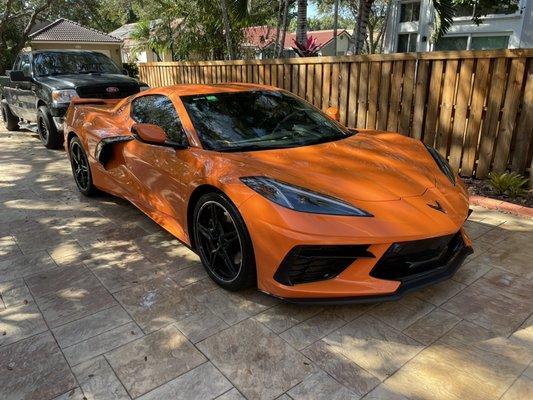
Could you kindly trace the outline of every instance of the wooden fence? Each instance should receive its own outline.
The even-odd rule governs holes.
[[[500,172],[509,169],[524,173],[531,163],[533,148],[533,49],[515,50],[439,52],[354,56],[226,61],[144,63],[139,66],[140,78],[152,87],[186,83],[200,83],[245,82],[272,85],[289,90],[321,108],[332,106],[339,107],[341,122],[348,126],[400,132],[435,146],[463,176],[483,178],[492,170]]]

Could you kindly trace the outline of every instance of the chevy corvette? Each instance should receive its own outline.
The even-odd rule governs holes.
[[[396,133],[346,128],[335,120],[336,109],[328,109],[325,113],[291,93],[273,87],[245,84],[219,85],[181,85],[151,89],[121,100],[74,99],[68,111],[65,126],[65,145],[77,186],[83,194],[90,195],[100,190],[128,200],[198,254],[209,276],[222,287],[232,291],[256,284],[264,292],[295,302],[336,303],[393,300],[408,292],[451,277],[473,249],[463,227],[469,212],[468,195],[461,181],[438,152],[419,141]]]

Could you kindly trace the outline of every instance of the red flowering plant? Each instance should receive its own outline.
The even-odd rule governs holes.
[[[293,39],[294,44],[293,49],[300,57],[311,57],[318,56],[319,46],[316,38],[312,36],[308,36],[305,43],[301,44],[297,42],[297,41]]]

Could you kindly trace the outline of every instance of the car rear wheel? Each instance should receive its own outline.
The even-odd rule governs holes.
[[[51,115],[47,107],[41,105],[38,110],[37,127],[39,136],[42,142],[46,148],[53,149],[59,148],[63,142],[63,136],[57,129],[54,123]]]
[[[96,189],[93,184],[92,177],[88,160],[82,144],[79,138],[76,137],[71,140],[69,147],[71,165],[74,179],[78,188],[81,193],[87,196],[91,196],[96,193]]]
[[[256,281],[256,269],[252,243],[244,222],[237,209],[224,195],[217,193],[207,193],[200,198],[194,209],[194,245],[207,272],[216,283],[229,290],[236,291],[253,285]]]
[[[2,101],[1,107],[1,111],[2,119],[6,127],[9,131],[18,131],[19,129],[19,118],[14,115],[11,111],[8,104],[4,101]]]

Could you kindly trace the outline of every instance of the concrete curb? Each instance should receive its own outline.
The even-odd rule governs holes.
[[[470,204],[480,206],[488,209],[500,211],[510,213],[521,217],[528,218],[533,218],[533,208],[528,207],[499,200],[481,196],[474,195],[469,197]]]

